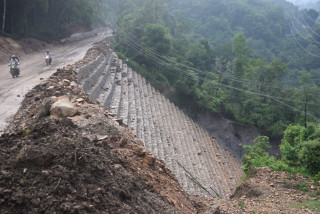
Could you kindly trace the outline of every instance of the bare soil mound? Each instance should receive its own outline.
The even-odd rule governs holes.
[[[300,175],[289,174],[285,172],[275,172],[268,168],[256,168],[253,172],[252,177],[250,178],[239,186],[231,199],[218,201],[222,213],[289,213],[287,214],[296,213],[320,213],[320,210],[315,209],[313,211],[303,204],[309,201],[320,201],[320,186],[314,183],[310,180]]]
[[[53,44],[51,44],[44,42],[31,38],[26,38],[18,41],[14,40],[11,38],[4,37],[0,37],[0,63],[4,63],[9,62],[10,57],[14,54],[21,58],[22,57],[26,54],[42,50],[46,48],[51,48]]]
[[[59,70],[48,80],[37,86],[27,94],[18,113],[14,117],[9,129],[0,138],[0,213],[143,213],[198,213],[206,210],[205,200],[200,203],[195,202],[183,191],[171,172],[166,168],[163,162],[158,160],[144,149],[127,128],[120,126],[107,111],[90,101],[80,88],[75,77],[75,67],[86,63],[97,55],[103,48],[93,48],[88,53],[86,58],[75,66],[70,66]],[[71,100],[78,112],[76,116],[65,118],[50,114],[50,108],[53,102],[60,96],[64,96]]]

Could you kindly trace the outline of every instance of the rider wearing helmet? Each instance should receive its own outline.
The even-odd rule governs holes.
[[[13,54],[11,57],[10,61],[13,60],[17,60],[18,63],[19,61],[19,60],[17,56]]]
[[[20,75],[19,59],[16,55],[13,54],[10,59],[9,65],[14,62],[15,63],[16,63],[19,75]]]
[[[49,51],[46,51],[45,56],[46,61],[47,65],[50,65],[52,61],[52,59],[51,55]]]
[[[45,56],[47,56],[51,58],[51,55],[49,51],[46,51]]]

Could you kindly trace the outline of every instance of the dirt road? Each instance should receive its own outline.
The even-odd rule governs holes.
[[[17,78],[13,78],[9,73],[9,69],[7,64],[0,64],[0,136],[7,124],[7,120],[16,113],[20,106],[20,104],[24,98],[24,95],[36,85],[53,74],[58,68],[69,64],[73,64],[83,58],[87,50],[92,47],[93,44],[111,35],[111,31],[106,32],[102,32],[93,37],[86,39],[72,42],[62,45],[57,45],[50,49],[52,55],[53,61],[50,66],[46,66],[44,58],[44,50],[40,52],[36,52],[20,57],[20,62],[21,76]]]

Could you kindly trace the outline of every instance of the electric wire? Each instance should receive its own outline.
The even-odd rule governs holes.
[[[130,46],[140,53],[145,55],[154,62],[158,63],[162,65],[165,65],[170,67],[170,69],[175,68],[176,71],[177,69],[177,67],[171,64],[169,64],[162,60],[155,57],[154,55],[160,56],[162,56],[154,52],[147,48],[141,49],[140,46],[140,41],[138,45],[137,41],[139,41],[132,36],[129,39],[129,36],[123,32],[121,30],[123,29],[120,29],[120,31],[118,31],[125,40],[129,40],[133,43],[130,44]],[[250,82],[246,81],[237,80],[233,78],[225,78],[232,81],[234,80],[241,83],[246,83],[250,84]],[[274,97],[280,100],[284,100],[290,102],[295,102],[292,100],[281,97]],[[181,72],[186,72],[178,68],[179,73],[180,71],[182,75],[183,73]],[[277,87],[273,87],[272,88],[277,89],[281,89],[283,88]],[[145,52],[141,51],[144,50],[148,50],[150,51]],[[204,78],[200,78],[200,79],[205,80]],[[199,69],[195,69],[193,70],[197,70]],[[305,102],[301,102],[299,103],[303,103]],[[189,66],[186,67],[190,68]],[[220,76],[224,77],[223,75]],[[173,62],[172,59],[171,62]],[[159,60],[161,61],[158,61]]]
[[[291,25],[293,26],[299,36],[308,42],[318,44],[320,44],[320,42],[318,42],[308,30],[303,31],[298,29],[298,27],[293,23],[296,23],[300,25],[300,26],[304,26],[306,28],[310,28],[313,33],[318,35],[314,30],[313,32],[312,28],[308,27],[307,23],[303,23],[295,16],[293,11],[291,11],[290,16],[291,21]],[[301,33],[304,32],[305,34]],[[304,17],[302,16],[301,16],[302,18]]]
[[[264,94],[252,91],[231,86],[220,83],[215,83],[223,87],[240,91],[255,95],[264,97],[269,98],[280,104],[281,104],[295,111],[297,111],[301,113],[305,113],[305,112],[281,101],[279,100],[285,100],[296,103],[298,101],[286,99],[269,95],[268,94]],[[158,60],[148,53],[143,52],[139,49],[138,48],[137,44],[127,43],[129,46],[142,54],[143,54],[148,57],[152,61],[160,64],[163,65],[163,63],[163,61]],[[185,75],[186,78],[190,78],[190,76],[186,76],[184,71],[176,67],[174,67],[174,70],[180,72],[181,75]],[[307,115],[318,120],[320,119],[316,117],[309,113],[307,113]],[[127,38],[124,34],[120,33],[122,38],[126,39]],[[205,80],[205,78],[201,77],[198,78],[201,79]],[[178,76],[174,73],[172,74],[178,77],[181,77],[179,76]],[[304,103],[306,102],[302,102],[300,103]],[[167,65],[169,64],[165,63],[164,64],[168,64]]]
[[[315,23],[317,22],[311,18],[305,11],[305,9],[300,10],[303,11],[304,15],[308,17],[310,21],[314,22]],[[305,26],[308,26],[308,27],[312,32],[313,33],[318,36],[320,36],[320,34],[314,31],[312,28],[307,25]],[[307,22],[304,17],[305,16],[301,16],[303,19],[306,24]]]
[[[139,40],[135,39],[125,28],[128,28],[128,26],[124,26],[126,27],[120,27],[120,30],[124,31],[128,36],[130,39],[131,37],[133,42],[137,42],[140,47],[140,44],[142,48],[146,50],[149,54],[151,54],[160,58],[160,59],[167,60],[171,63],[177,64],[178,65],[189,69],[200,73],[202,73],[204,72],[200,70],[186,65],[172,60],[165,56],[159,55],[159,54],[154,52],[150,49],[142,44]],[[249,81],[250,80],[241,79],[237,77],[235,77],[229,74],[223,74],[219,73],[217,74],[221,76],[225,79],[226,79],[237,82],[244,83],[252,85],[264,86],[269,88],[278,89],[283,89],[283,88],[276,86],[274,86],[274,84],[265,83]]]
[[[134,47],[134,45],[130,44],[132,48],[136,49],[135,50],[140,52],[140,53],[144,54],[148,57],[152,59],[151,60],[157,63],[159,63],[163,65],[163,62],[156,61],[158,60],[151,57],[153,56],[150,56],[150,54],[148,54],[141,52],[141,50],[136,47]],[[291,102],[297,102],[297,101],[292,100],[280,97],[277,97],[273,96],[274,99],[281,100],[285,100]],[[181,72],[180,74],[182,75],[186,74],[184,73],[186,72],[180,69],[177,69],[175,66],[175,70]],[[126,38],[126,36],[122,34],[123,38]],[[169,65],[167,63],[167,66],[172,66],[171,64]],[[198,77],[201,79],[205,80],[204,78]],[[306,103],[304,102],[299,102],[300,103]],[[137,46],[139,47],[139,45],[135,44]],[[254,92],[252,93],[257,93],[255,92]],[[181,77],[180,75],[179,77]],[[187,78],[189,78],[188,76]],[[269,94],[268,96],[270,96]],[[172,70],[172,67],[171,68]]]
[[[303,46],[298,40],[295,36],[294,34],[293,37],[292,37],[301,49],[305,51],[307,53],[315,57],[320,58],[320,55],[315,54],[312,52],[303,47]],[[294,25],[292,16],[290,16],[291,22],[291,23],[290,27],[292,32],[293,32],[293,27],[296,25]]]
[[[153,56],[158,57],[163,61],[167,60],[170,65],[175,64],[189,69],[196,72],[202,73],[204,72],[200,70],[186,65],[172,60],[169,57],[161,55],[155,52],[151,49],[147,47],[137,39],[127,30],[125,30],[130,28],[128,26],[124,24],[124,27],[118,26],[119,29],[120,27],[120,31],[123,31],[127,38],[128,38],[140,48],[140,47]],[[273,84],[269,83],[255,82],[244,79],[241,79],[237,77],[235,77],[230,74],[222,74],[218,72],[219,73],[215,73],[225,79],[230,80],[236,82],[248,84],[252,85],[263,86],[269,88],[280,90],[284,89],[283,88],[283,87],[276,86]],[[284,87],[293,87],[289,85],[288,85],[284,85]],[[298,90],[298,87],[293,89]]]
[[[312,52],[303,47],[303,46],[294,35],[293,37],[292,37],[295,42],[297,43],[300,48],[310,55],[314,56],[315,57],[320,58],[320,56],[316,54],[315,54]],[[292,26],[290,26],[291,28],[292,30]]]

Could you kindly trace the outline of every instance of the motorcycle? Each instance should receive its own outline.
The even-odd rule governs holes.
[[[20,71],[19,66],[18,68],[19,63],[15,61],[11,61],[9,64],[10,68],[10,73],[14,79],[14,77],[18,77],[20,75]]]
[[[50,65],[51,65],[52,59],[50,56],[46,55],[45,57],[45,61],[48,67],[49,64]]]

